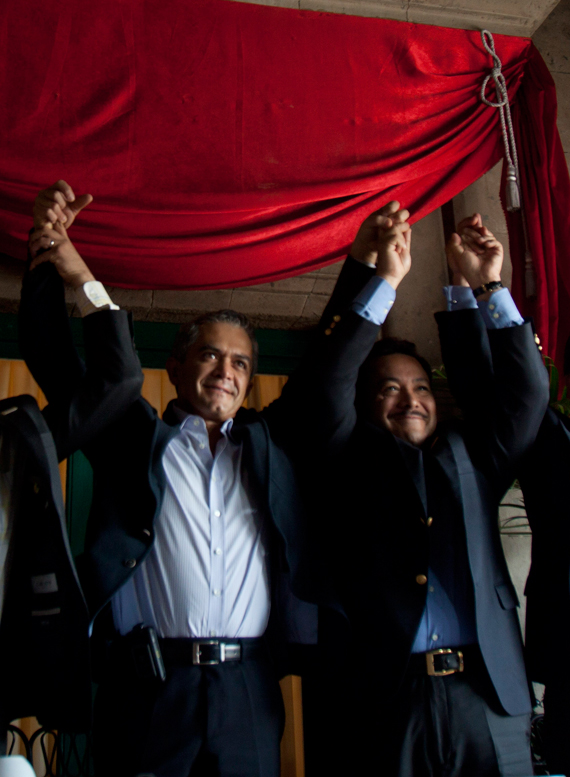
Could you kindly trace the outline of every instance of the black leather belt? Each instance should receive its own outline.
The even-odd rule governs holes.
[[[229,662],[236,662],[260,659],[267,655],[265,644],[263,638],[224,639],[159,638],[159,643],[163,658],[166,664],[188,664],[204,666],[216,665]]]
[[[425,653],[413,653],[408,664],[407,671],[413,674],[426,675],[440,677],[471,670],[482,667],[482,658],[478,645],[469,645],[464,647],[454,648],[445,648],[429,651]]]

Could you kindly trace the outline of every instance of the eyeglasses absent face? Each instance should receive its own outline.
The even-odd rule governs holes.
[[[392,354],[378,358],[370,379],[372,383],[370,389],[369,420],[386,429],[396,436],[414,445],[420,446],[434,431],[437,423],[436,404],[430,385],[429,378],[419,362],[413,357],[402,354]]]
[[[185,359],[182,363],[171,357],[166,364],[171,382],[177,389],[178,403],[183,409],[201,416],[207,421],[223,422],[235,416],[251,387],[252,355],[252,346],[250,338],[243,328],[226,323],[212,322],[203,325],[196,341],[189,347]]]

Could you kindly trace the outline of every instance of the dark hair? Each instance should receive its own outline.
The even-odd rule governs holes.
[[[255,331],[247,316],[230,309],[223,309],[218,311],[201,315],[192,321],[181,326],[176,335],[172,349],[171,356],[181,363],[185,361],[188,350],[197,340],[202,326],[209,323],[222,323],[242,328],[246,333],[251,341],[252,353],[251,378],[256,373],[258,365],[259,346],[255,337]]]
[[[364,400],[370,379],[373,373],[373,368],[379,358],[395,354],[401,354],[415,358],[425,372],[428,378],[430,386],[432,385],[432,372],[431,367],[425,358],[418,354],[414,343],[402,339],[389,337],[381,339],[375,343],[366,359],[360,369],[356,386],[356,394],[355,403],[358,410],[363,409]]]

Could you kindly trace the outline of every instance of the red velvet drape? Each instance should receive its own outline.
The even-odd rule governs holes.
[[[0,70],[0,93],[4,109],[0,114],[0,251],[23,258],[31,204],[37,190],[63,176],[79,192],[90,191],[96,199],[73,227],[73,238],[97,276],[109,284],[135,288],[217,288],[269,281],[316,269],[343,256],[362,217],[391,198],[401,199],[419,219],[464,188],[494,165],[503,152],[496,111],[479,103],[478,90],[491,65],[478,33],[374,19],[300,11],[218,0],[161,0],[160,4],[133,0],[32,0],[6,6],[0,19],[0,45],[9,66]],[[550,105],[549,77],[529,39],[494,36],[514,105],[524,164],[532,173],[546,159],[540,149],[558,141]],[[559,170],[547,179],[549,218],[556,222],[562,191],[567,205],[567,174]],[[567,243],[557,244],[558,255],[548,249],[548,267],[567,265]],[[544,97],[541,119],[527,108],[536,92]],[[550,275],[541,287],[543,266],[538,258],[539,289],[551,288]],[[525,179],[528,198],[539,184],[529,175]],[[552,314],[548,301],[540,309],[541,323]]]
[[[513,116],[520,166],[522,195],[527,235],[525,239],[522,213],[507,214],[513,274],[512,293],[522,313],[533,316],[545,353],[555,358],[558,366],[562,367],[565,342],[570,333],[570,182],[567,165],[556,125],[557,102],[554,82],[538,51],[532,46],[522,85],[519,90]],[[530,253],[536,289],[532,297],[525,279],[525,244]]]

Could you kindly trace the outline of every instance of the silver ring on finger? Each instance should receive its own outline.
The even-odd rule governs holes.
[[[49,243],[49,247],[50,249],[54,247],[55,243],[55,240],[52,238]]]

